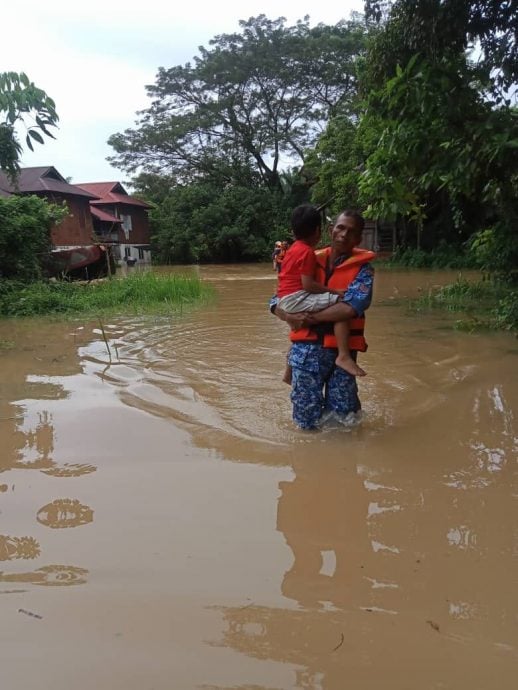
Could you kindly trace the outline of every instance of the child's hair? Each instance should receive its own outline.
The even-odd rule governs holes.
[[[317,228],[321,228],[322,222],[321,214],[317,208],[310,204],[302,204],[294,209],[291,216],[291,229],[296,239],[304,239],[312,235]]]

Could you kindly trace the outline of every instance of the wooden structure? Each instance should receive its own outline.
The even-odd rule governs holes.
[[[150,205],[128,194],[120,182],[104,182],[82,183],[77,186],[89,193],[94,197],[90,202],[91,213],[96,234],[104,242],[111,244],[116,259],[143,262],[151,262],[150,241],[150,230],[148,212]]]
[[[9,179],[4,173],[0,172],[0,189],[3,196],[18,195],[35,195],[57,204],[65,203],[70,213],[62,221],[51,230],[52,245],[56,248],[66,248],[76,246],[92,245],[94,238],[94,231],[92,217],[90,210],[90,201],[96,199],[96,195],[69,183],[53,166],[22,168],[16,183],[12,184]]]

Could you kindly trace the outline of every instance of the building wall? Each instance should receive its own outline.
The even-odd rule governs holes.
[[[132,205],[114,204],[96,204],[97,208],[117,217],[123,219],[125,215],[131,216],[131,229],[127,235],[122,227],[118,231],[119,242],[123,243],[138,244],[150,244],[150,229],[148,215],[146,209]]]
[[[62,222],[51,230],[51,239],[54,246],[75,246],[88,245],[92,244],[93,232],[93,225],[88,198],[67,196],[63,197],[56,195],[49,195],[48,200],[56,203],[60,203],[64,200],[69,210],[69,213]]]
[[[124,264],[127,259],[134,260],[138,264],[146,264],[151,263],[151,251],[145,248],[141,245],[134,246],[133,244],[122,244],[118,245],[119,256],[114,257],[119,264],[119,265]]]
[[[381,221],[376,222],[371,220],[366,220],[360,247],[378,252],[390,253],[395,251],[396,243],[395,227],[393,223],[389,223]]]
[[[132,230],[129,236],[129,241],[133,244],[150,244],[150,229],[147,210],[139,207],[131,207],[129,209],[132,219]]]

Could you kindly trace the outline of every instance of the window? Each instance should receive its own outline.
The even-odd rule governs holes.
[[[130,257],[131,255],[131,247],[127,246],[124,249],[124,253],[125,257]]]
[[[144,258],[144,251],[140,246],[138,249],[138,258],[141,260],[145,259]]]

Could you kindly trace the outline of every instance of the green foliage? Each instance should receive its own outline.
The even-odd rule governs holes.
[[[164,276],[151,273],[136,273],[128,277],[95,283],[53,282],[36,282],[28,284],[10,280],[0,280],[0,315],[6,317],[32,316],[53,314],[58,315],[67,315],[79,313],[96,314],[128,312],[137,313],[156,313],[173,311],[209,298],[212,294],[212,289],[197,278],[182,276]]]
[[[518,332],[518,291],[512,290],[504,297],[500,299],[493,311],[493,316],[495,327],[504,330],[510,330]]]
[[[508,217],[488,229],[482,230],[474,234],[470,243],[470,251],[476,262],[484,271],[505,283],[518,284],[518,237],[516,219],[513,224],[513,218]]]
[[[136,128],[111,137],[109,141],[116,153],[111,162],[130,172],[141,172],[134,181],[138,191],[156,205],[151,215],[155,259],[160,262],[222,262],[266,260],[270,258],[274,241],[287,237],[289,215],[293,207],[308,200],[312,180],[304,167],[281,170],[281,163],[291,160],[303,163],[306,149],[313,144],[330,114],[353,112],[356,93],[355,59],[365,44],[365,26],[357,19],[331,26],[321,25],[310,27],[308,17],[289,27],[284,18],[270,20],[263,15],[240,22],[240,33],[217,35],[192,63],[159,70],[156,83],[147,89],[153,104],[142,112]]]
[[[361,155],[361,146],[358,135],[358,126],[349,118],[341,116],[336,116],[329,121],[315,148],[306,157],[306,167],[313,171],[316,182],[312,190],[312,200],[318,205],[323,204],[332,199],[330,208],[333,212],[337,212],[341,209],[356,205],[358,198],[358,181],[360,173]]]
[[[55,138],[49,128],[57,126],[58,118],[55,108],[55,103],[45,92],[34,85],[24,73],[4,72],[0,74],[0,170],[5,171],[14,181],[19,171],[19,159],[22,152],[22,148],[17,138],[15,126],[23,123],[26,127],[26,144],[32,152],[33,142],[44,143],[43,133],[47,137]],[[28,117],[33,123],[27,123]]]
[[[360,85],[366,101],[356,137],[363,145],[365,168],[359,180],[359,201],[370,217],[396,220],[404,233],[400,238],[405,246],[414,235],[418,247],[434,248],[443,239],[456,247],[475,235],[471,253],[474,261],[493,274],[516,280],[516,220],[518,216],[518,178],[515,160],[518,143],[518,111],[510,106],[510,88],[516,75],[516,30],[518,13],[511,11],[511,2],[449,0],[397,0],[393,2],[366,2],[367,15],[380,22],[374,31],[361,72]],[[470,43],[480,39],[483,55],[474,63],[469,60]],[[476,233],[488,227],[492,228],[493,242],[481,242]]]
[[[209,263],[265,260],[270,258],[274,241],[286,237],[288,231],[289,207],[285,204],[286,197],[281,193],[274,194],[264,187],[249,187],[230,185],[220,188],[208,181],[201,181],[187,186],[172,187],[166,196],[159,199],[155,198],[156,207],[150,214],[153,235],[152,239],[155,258],[159,263]]]
[[[49,203],[35,196],[12,196],[7,198],[0,197],[0,278],[9,278],[27,281],[40,279],[44,273],[48,260],[51,247],[50,238],[50,231],[53,225],[61,220],[67,212],[65,209]]]
[[[509,105],[510,90],[514,89],[518,79],[518,51],[516,42],[518,33],[518,14],[515,0],[365,0],[366,18],[382,26],[377,38],[371,49],[370,74],[379,87],[383,81],[393,75],[397,64],[406,65],[412,56],[417,53],[434,62],[444,56],[446,50],[459,54],[477,44],[481,55],[477,58],[476,73],[479,82],[490,92],[492,100]]]
[[[141,114],[136,128],[112,136],[109,141],[116,153],[110,160],[116,166],[131,172],[138,171],[172,175],[185,184],[199,177],[216,177],[237,182],[244,167],[260,177],[262,184],[275,191],[280,189],[280,164],[283,157],[303,161],[304,152],[315,140],[325,120],[335,112],[347,112],[356,94],[354,60],[364,47],[364,27],[358,21],[341,22],[334,26],[319,25],[311,29],[308,17],[288,27],[284,18],[270,20],[263,15],[240,22],[241,33],[217,35],[192,63],[159,70],[155,84],[147,88],[152,105]]]
[[[455,324],[457,328],[464,330],[475,330],[484,329],[518,331],[518,292],[493,281],[486,280],[475,283],[460,279],[453,284],[433,290],[411,304],[412,309],[420,311],[431,309],[441,309],[462,314],[461,318]]]
[[[425,219],[431,201],[441,192],[452,209],[455,226],[460,227],[465,219],[465,208],[476,204],[480,213],[484,207],[490,215],[498,201],[495,189],[500,193],[508,183],[514,152],[514,138],[518,139],[518,121],[516,112],[509,109],[493,109],[473,84],[470,70],[462,58],[446,57],[433,65],[416,55],[378,92],[371,95],[367,112],[362,122],[362,127],[375,129],[379,132],[378,146],[368,158],[365,172],[360,181],[361,198],[370,205],[368,211],[375,217],[393,217],[404,215],[421,223]]]

